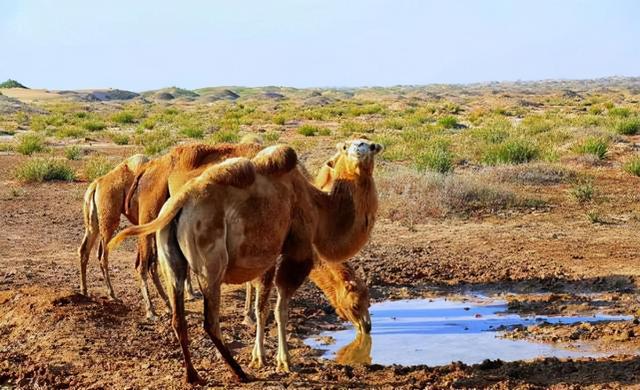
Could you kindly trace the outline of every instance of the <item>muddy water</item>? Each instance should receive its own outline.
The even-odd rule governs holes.
[[[356,334],[353,329],[326,332],[305,341],[310,346],[326,351],[322,357],[328,359],[334,359],[341,363],[368,363],[413,365],[417,364],[442,365],[455,361],[460,361],[469,364],[479,363],[486,359],[500,359],[504,361],[525,360],[540,357],[595,357],[607,355],[611,353],[600,353],[585,345],[564,346],[501,338],[498,329],[519,325],[530,325],[537,322],[562,323],[627,320],[631,317],[602,315],[584,316],[535,316],[525,317],[513,314],[504,314],[508,307],[504,301],[475,298],[466,302],[441,299],[390,301],[372,305],[371,312],[373,329],[370,337]]]

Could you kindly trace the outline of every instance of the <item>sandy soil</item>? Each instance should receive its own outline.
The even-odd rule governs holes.
[[[112,254],[110,269],[118,301],[107,300],[96,260],[89,262],[89,298],[78,295],[77,247],[82,237],[81,201],[87,182],[20,185],[12,181],[12,171],[24,157],[4,154],[0,158],[0,318],[0,386],[23,388],[183,388],[181,355],[166,315],[156,322],[145,321],[133,268],[133,242]],[[566,202],[544,211],[523,211],[516,214],[478,216],[467,219],[438,219],[410,228],[381,220],[370,243],[354,261],[366,270],[374,299],[397,298],[460,294],[472,290],[491,294],[522,293],[517,297],[509,297],[511,310],[524,313],[570,313],[602,311],[636,315],[640,309],[635,295],[640,267],[638,232],[639,223],[635,218],[638,180],[605,168],[596,171],[599,188],[612,189],[605,195],[617,199],[608,205],[608,224],[591,224],[580,207]],[[239,285],[225,287],[222,324],[224,336],[240,362],[255,379],[247,388],[439,388],[464,387],[523,388],[559,388],[640,386],[640,357],[630,355],[596,359],[563,360],[553,359],[507,363],[492,361],[472,366],[453,363],[444,367],[359,365],[351,367],[317,360],[318,353],[301,343],[305,336],[341,326],[313,286],[306,284],[295,298],[290,315],[290,341],[294,373],[276,374],[273,358],[276,343],[273,324],[267,342],[269,362],[263,370],[248,369],[253,330],[241,324],[243,292]],[[520,336],[544,341],[583,340],[607,345],[613,341],[635,348],[640,330],[632,321],[624,324],[562,327],[519,330]],[[215,357],[214,347],[202,329],[201,300],[188,303],[188,317],[194,363],[211,387],[237,387],[226,367]],[[566,188],[561,185],[542,190],[542,197],[565,197]],[[126,155],[126,149],[111,149],[108,153]]]

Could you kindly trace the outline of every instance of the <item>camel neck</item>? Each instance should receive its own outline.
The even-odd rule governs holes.
[[[321,203],[320,212],[320,221],[314,243],[320,255],[329,261],[343,261],[357,253],[367,241],[374,223],[378,205],[376,188],[373,179],[369,177],[356,177],[349,179],[337,179],[330,192],[326,196],[325,201]]]

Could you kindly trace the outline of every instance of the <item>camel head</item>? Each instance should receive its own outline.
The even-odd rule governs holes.
[[[370,299],[367,287],[363,280],[355,276],[352,272],[348,272],[344,277],[344,283],[336,289],[335,305],[338,316],[344,320],[349,321],[355,325],[358,333],[364,333],[369,334],[371,330],[371,319],[369,313]]]
[[[336,155],[324,164],[331,168],[331,179],[353,179],[362,176],[371,176],[373,173],[374,161],[374,157],[384,149],[382,145],[373,142],[367,139],[362,138],[349,141],[342,142],[336,145],[338,151]]]

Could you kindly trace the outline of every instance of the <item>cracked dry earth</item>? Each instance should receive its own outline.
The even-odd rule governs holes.
[[[145,321],[134,272],[134,246],[131,241],[112,254],[110,268],[118,301],[107,301],[96,258],[89,263],[89,298],[78,295],[77,247],[82,237],[81,201],[87,182],[20,185],[12,180],[12,171],[24,156],[1,155],[0,166],[0,386],[11,388],[184,388],[182,359],[166,313],[156,322]],[[371,241],[353,262],[364,267],[374,300],[461,294],[470,290],[507,297],[510,311],[522,313],[581,313],[599,311],[636,315],[640,310],[636,292],[640,261],[637,234],[640,223],[626,216],[637,210],[636,181],[606,170],[597,174],[600,181],[615,183],[618,202],[611,202],[611,214],[620,217],[610,224],[591,224],[576,206],[562,204],[543,212],[523,212],[510,215],[480,215],[467,218],[439,218],[410,228],[381,219]],[[342,326],[316,288],[307,283],[292,302],[289,325],[293,372],[286,375],[275,371],[274,357],[276,344],[273,322],[269,323],[267,367],[259,370],[248,369],[254,331],[242,324],[243,287],[225,286],[222,323],[224,338],[254,380],[243,388],[479,388],[563,388],[640,387],[640,357],[630,354],[594,359],[559,360],[551,358],[522,362],[487,361],[473,366],[455,363],[440,367],[360,365],[348,366],[318,359],[319,353],[304,345],[304,337]],[[639,346],[640,331],[633,321],[616,324],[552,326],[515,330],[519,337],[551,342],[589,341],[606,350],[610,345],[626,345],[631,351]],[[201,300],[187,303],[193,362],[211,387],[238,388],[226,367],[217,359],[213,345],[202,330]],[[567,190],[560,185],[546,190],[550,197],[561,196]],[[129,151],[114,149],[111,153],[126,155]],[[9,188],[20,188],[19,193],[10,193]]]

